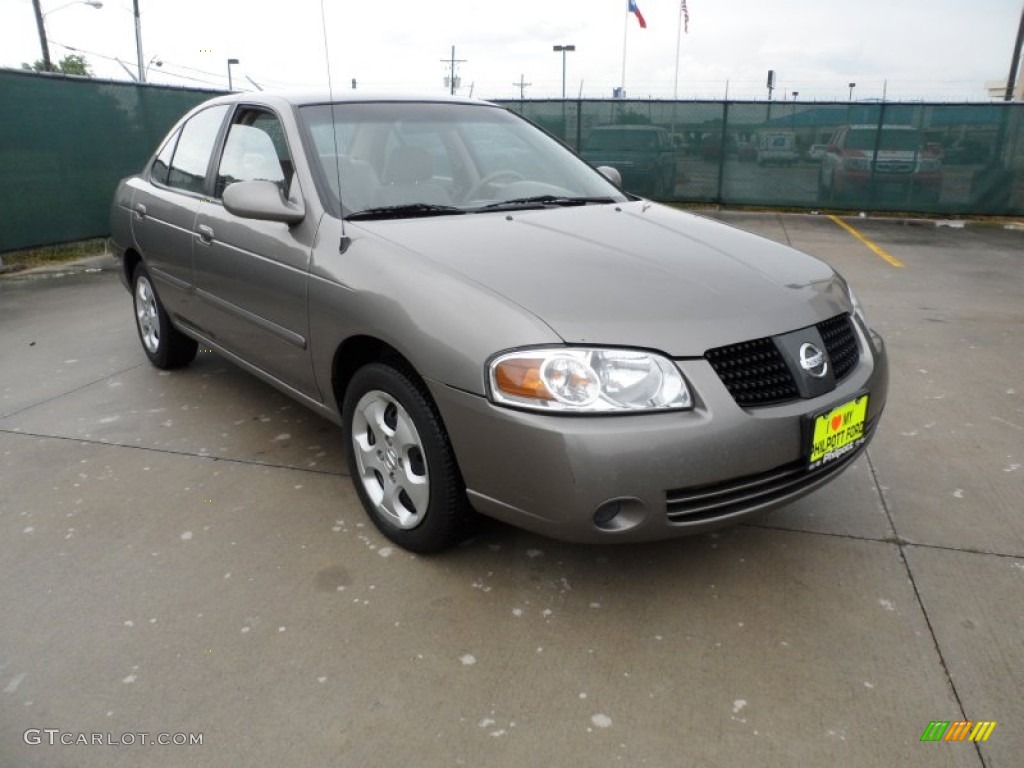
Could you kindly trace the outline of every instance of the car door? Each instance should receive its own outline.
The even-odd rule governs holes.
[[[204,197],[206,179],[212,154],[229,108],[221,105],[205,109],[193,115],[167,140],[150,167],[144,181],[137,185],[132,204],[132,232],[164,307],[177,321],[192,325],[196,321],[191,291],[193,284],[192,250],[195,218]]]
[[[269,181],[277,185],[283,197],[300,204],[303,196],[294,169],[293,156],[281,119],[266,107],[238,105],[230,122],[214,176],[213,195],[199,207],[195,222],[194,257],[196,291],[204,328],[209,330],[211,339],[228,351],[299,392],[318,399],[309,352],[307,297],[307,276],[317,222],[306,219],[294,225],[239,217],[225,210],[221,200],[225,187],[240,181]],[[301,146],[296,138],[291,145]]]

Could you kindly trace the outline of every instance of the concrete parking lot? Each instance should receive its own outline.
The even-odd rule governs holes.
[[[416,557],[392,546],[365,520],[345,471],[340,430],[208,352],[185,370],[164,374],[148,365],[135,335],[130,298],[107,261],[0,279],[0,762],[3,768],[150,766],[980,766],[1016,768],[1024,747],[1024,229],[848,218],[852,232],[826,216],[709,214],[814,254],[846,274],[889,346],[893,377],[887,410],[869,452],[833,485],[754,523],[703,536],[646,546],[592,547],[562,544],[496,524],[444,556]],[[987,742],[921,742],[932,721],[996,721]]]

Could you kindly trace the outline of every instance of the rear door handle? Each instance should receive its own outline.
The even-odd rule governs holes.
[[[145,205],[141,203],[137,203],[134,207],[135,213],[137,219],[141,220],[145,218],[147,213],[147,210]]]
[[[206,225],[197,225],[197,234],[201,242],[208,244],[212,243],[214,236],[214,232],[212,228]]]

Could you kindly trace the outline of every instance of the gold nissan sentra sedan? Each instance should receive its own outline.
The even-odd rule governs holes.
[[[477,512],[565,541],[635,543],[704,531],[789,502],[835,479],[867,446],[886,402],[888,373],[885,349],[844,279],[815,258],[745,232],[624,193],[612,168],[594,169],[543,131],[498,105],[463,99],[258,94],[220,96],[193,109],[176,125],[141,172],[120,182],[112,206],[112,230],[144,352],[159,369],[187,365],[201,343],[343,427],[353,483],[370,518],[387,538],[415,552],[438,551],[463,538]]]

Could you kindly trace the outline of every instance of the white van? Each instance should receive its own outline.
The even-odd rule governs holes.
[[[795,135],[791,132],[766,132],[758,135],[757,146],[757,163],[762,166],[768,163],[793,164],[798,160],[798,154],[796,148]]]

